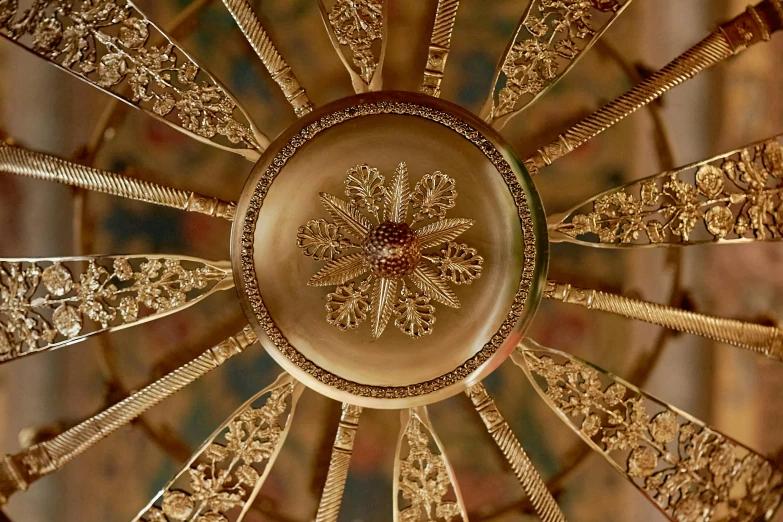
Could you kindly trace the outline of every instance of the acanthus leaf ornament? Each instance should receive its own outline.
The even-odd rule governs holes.
[[[571,429],[646,495],[672,520],[681,522],[746,521],[771,520],[783,497],[783,475],[773,462],[672,406],[656,399],[623,380],[570,355],[543,347],[526,339],[512,356],[545,401]]]
[[[461,218],[446,218],[446,211],[455,207],[457,194],[455,181],[443,172],[426,173],[411,192],[407,165],[402,161],[388,185],[378,169],[364,163],[348,169],[345,183],[348,202],[326,193],[320,194],[321,202],[334,221],[312,220],[299,229],[297,243],[305,255],[328,262],[307,282],[311,286],[339,286],[327,298],[327,321],[342,330],[355,329],[369,315],[373,337],[380,337],[393,314],[395,326],[414,339],[432,333],[435,309],[430,300],[437,301],[453,308],[460,308],[460,302],[448,283],[468,284],[481,275],[484,260],[473,247],[451,242],[472,227],[473,220]],[[427,255],[425,251],[444,246],[441,256]],[[357,242],[343,239],[343,232],[351,235]],[[413,216],[408,223],[408,207],[413,208]],[[418,288],[423,294],[413,294],[411,288]],[[372,274],[361,281],[355,280],[368,273]],[[375,226],[365,212],[376,220]]]
[[[139,11],[130,0],[106,2],[50,0],[34,2],[27,10],[21,11],[17,2],[1,2],[0,7],[0,35],[19,44],[91,84],[204,142],[235,152],[255,161],[269,140],[253,126],[246,114],[226,89]],[[152,41],[162,41],[162,45],[152,45]]]
[[[782,138],[778,136],[714,158],[633,182],[598,196],[578,206],[563,217],[557,216],[551,219],[550,229],[553,241],[570,241],[591,246],[618,247],[661,246],[779,240],[783,239],[783,225],[780,220],[783,215],[783,153]]]
[[[15,259],[0,259],[0,363],[39,352],[53,350],[103,332],[124,328],[159,318],[192,305],[216,291],[231,288],[233,284],[229,268],[223,263],[215,263],[179,256],[100,256],[65,258]]]
[[[226,522],[230,513],[239,512],[230,519],[241,522],[272,468],[290,430],[298,400],[303,390],[303,385],[287,374],[282,374],[275,382],[245,403],[204,443],[188,464],[184,466],[149,505],[135,518],[134,522],[178,522],[186,520]]]

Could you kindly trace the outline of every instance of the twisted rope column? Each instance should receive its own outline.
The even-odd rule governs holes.
[[[125,198],[224,218],[232,222],[234,217],[236,204],[193,192],[176,189],[69,162],[60,158],[18,147],[7,145],[0,141],[0,171],[28,177],[50,181]]]
[[[460,0],[439,0],[437,7],[424,75],[423,83],[420,90],[423,94],[427,94],[436,97],[440,97],[440,87],[443,77],[446,64],[450,50],[451,38],[455,23]]]
[[[582,306],[586,308],[598,310],[664,327],[673,330],[693,334],[762,354],[771,359],[783,362],[783,336],[779,328],[715,317],[599,291],[576,288],[569,285],[549,281],[544,296],[548,298]]]
[[[510,465],[520,484],[527,495],[536,512],[543,522],[565,522],[565,517],[516,437],[496,406],[483,384],[479,383],[468,389],[466,393],[471,400],[489,432]]]
[[[644,80],[629,91],[586,118],[560,136],[552,143],[541,148],[524,162],[530,173],[535,173],[542,167],[549,165],[613,126],[617,123],[660,97],[673,88],[720,62],[740,53],[752,45],[770,39],[772,33],[783,29],[783,8],[780,0],[765,0],[755,7],[751,6],[746,12],[725,24],[656,73]]]
[[[247,325],[242,331],[206,351],[197,358],[98,414],[88,419],[50,440],[42,442],[14,455],[7,455],[0,465],[0,504],[5,504],[13,493],[25,490],[35,481],[58,470],[64,465],[146,411],[198,379],[257,341],[256,337],[251,328]]]

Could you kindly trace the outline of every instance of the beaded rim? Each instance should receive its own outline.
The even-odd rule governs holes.
[[[291,362],[318,381],[332,388],[358,396],[379,399],[400,399],[431,394],[465,380],[491,358],[510,335],[524,316],[536,266],[536,248],[546,244],[546,238],[537,238],[527,196],[514,171],[501,152],[478,130],[461,119],[445,111],[422,103],[406,101],[359,101],[357,105],[326,113],[294,134],[279,150],[256,183],[241,220],[235,221],[235,227],[241,225],[237,289],[246,297],[259,324],[280,353]],[[365,116],[395,114],[421,117],[444,126],[458,133],[482,152],[495,167],[508,187],[517,208],[523,239],[523,268],[519,286],[509,312],[498,330],[479,351],[453,370],[431,380],[403,386],[382,386],[362,384],[342,378],[320,367],[301,354],[284,336],[267,310],[258,287],[254,261],[254,238],[259,214],[265,198],[275,178],[301,147],[320,133],[341,123]],[[547,253],[540,252],[545,267]],[[411,93],[405,93],[406,98],[411,98]]]

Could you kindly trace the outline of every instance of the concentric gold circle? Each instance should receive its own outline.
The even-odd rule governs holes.
[[[395,408],[431,403],[466,389],[498,366],[516,346],[540,301],[548,258],[544,213],[531,178],[512,151],[495,132],[465,110],[441,100],[412,93],[383,92],[354,96],[323,107],[296,123],[269,147],[251,174],[239,203],[233,230],[232,255],[239,298],[264,347],[285,369],[307,385],[334,399],[370,407]],[[410,177],[410,209],[398,220],[388,219],[389,210],[350,189],[345,172],[375,176],[368,183],[387,207],[394,203],[393,188],[401,172]],[[371,305],[384,288],[400,295],[379,329]],[[420,239],[443,225],[463,224],[458,238],[418,245]],[[321,249],[301,249],[296,239],[305,224],[324,238]],[[318,277],[338,260],[348,266],[349,279]],[[337,321],[325,313],[352,299],[351,320]],[[445,185],[452,192],[441,198],[440,206],[421,195],[442,192]],[[443,291],[421,284],[417,266]],[[335,208],[340,206],[352,218],[334,223]],[[466,275],[455,265],[473,259],[472,272]],[[405,321],[408,313],[420,314],[415,324]]]

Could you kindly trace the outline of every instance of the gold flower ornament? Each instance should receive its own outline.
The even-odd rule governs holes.
[[[415,339],[432,333],[435,320],[434,300],[453,308],[462,306],[449,283],[470,284],[481,275],[484,261],[475,248],[453,241],[474,225],[473,219],[446,218],[446,212],[455,206],[457,195],[455,181],[440,171],[424,175],[411,192],[406,163],[400,162],[388,187],[378,168],[364,164],[348,169],[344,190],[349,202],[325,193],[320,194],[321,201],[333,220],[316,219],[299,228],[296,242],[306,256],[326,263],[307,283],[311,286],[337,286],[326,298],[327,321],[341,330],[355,329],[370,316],[373,337],[380,338],[393,314],[395,327]],[[409,206],[413,212],[409,223]]]

